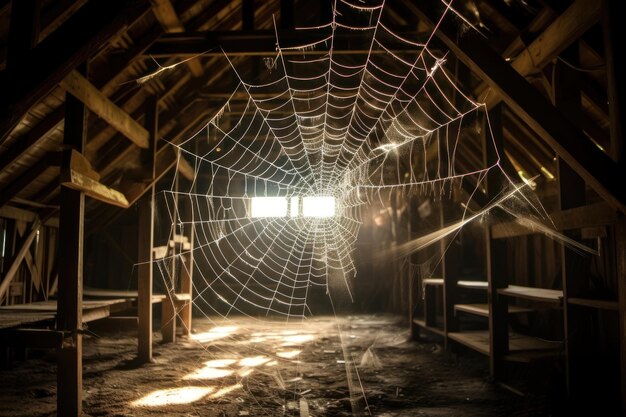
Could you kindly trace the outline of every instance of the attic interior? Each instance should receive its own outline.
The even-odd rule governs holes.
[[[626,196],[622,133],[623,61],[618,51],[620,16],[618,0],[131,0],[0,0],[0,416],[192,415],[197,416],[442,416],[566,415],[576,412],[618,416],[626,412]]]

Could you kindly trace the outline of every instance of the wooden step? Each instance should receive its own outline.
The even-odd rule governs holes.
[[[519,362],[528,362],[558,355],[562,349],[562,343],[543,340],[531,336],[514,333],[509,333],[509,352],[505,357],[507,360]],[[468,331],[466,332],[454,332],[448,333],[449,338],[474,350],[485,355],[489,355],[490,351],[488,331]]]
[[[422,285],[425,286],[443,286],[444,282],[444,279],[442,278],[427,278],[422,280]]]
[[[488,287],[488,283],[485,281],[463,280],[461,280],[457,282],[457,286],[461,288],[478,289],[485,289],[485,291]]]
[[[489,317],[489,308],[488,304],[455,304],[454,308],[455,312],[462,312],[476,315],[484,317]],[[533,311],[532,309],[513,305],[509,305],[508,310],[509,314],[513,314],[528,313]]]
[[[498,289],[498,293],[507,296],[526,299],[541,302],[561,305],[563,297],[563,290],[555,290],[522,286],[510,285],[506,288]]]
[[[573,298],[568,298],[568,303],[570,304],[592,308],[606,310],[619,311],[619,302],[614,300],[608,300],[585,298]]]
[[[445,336],[445,331],[441,328],[426,325],[425,321],[422,319],[413,319],[413,323],[421,328],[433,333],[441,336]]]

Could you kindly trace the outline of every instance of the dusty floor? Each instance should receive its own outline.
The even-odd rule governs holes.
[[[84,365],[84,412],[90,416],[328,416],[497,416],[548,415],[538,397],[519,397],[487,381],[486,358],[464,354],[460,359],[444,353],[434,341],[410,342],[408,331],[396,317],[368,315],[341,318],[317,317],[298,324],[274,323],[249,319],[234,319],[227,322],[195,321],[193,339],[181,339],[174,345],[157,343],[155,347],[155,363],[142,366],[134,364],[136,339],[122,334],[87,338],[85,342]],[[16,363],[15,369],[0,371],[0,416],[55,416],[55,356],[50,353],[40,358]]]

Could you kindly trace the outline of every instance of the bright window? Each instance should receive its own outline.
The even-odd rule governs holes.
[[[314,197],[303,197],[303,217],[331,217],[335,216],[335,198],[326,196],[318,196]]]
[[[283,197],[253,197],[251,200],[251,217],[255,218],[266,217],[285,217],[287,214],[287,207],[288,209],[287,199]]]
[[[299,197],[291,197],[290,202],[290,217],[298,217],[299,215]]]

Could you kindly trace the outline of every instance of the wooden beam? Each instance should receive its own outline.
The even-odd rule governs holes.
[[[498,92],[509,107],[516,113],[567,163],[603,198],[623,212],[626,212],[626,189],[614,179],[624,177],[624,170],[618,166],[589,140],[544,97],[480,38],[478,34],[469,32],[457,37],[457,26],[444,19],[438,27],[436,34],[464,64],[480,77],[487,81]],[[433,27],[441,16],[426,4],[420,3],[419,15]]]
[[[41,143],[43,138],[58,125],[63,120],[65,108],[62,105],[47,116],[29,132],[22,136],[17,138],[13,146],[0,155],[0,167],[7,167],[12,164],[20,158],[32,147],[36,146]]]
[[[4,91],[0,98],[0,143],[2,143],[33,105],[46,95],[80,63],[103,47],[111,38],[143,15],[147,10],[142,2],[137,0],[126,2],[114,2],[90,1],[81,8],[60,27],[25,55],[19,64],[0,73],[0,85]]]
[[[614,230],[614,234],[616,255],[616,271],[618,287],[619,313],[619,341],[620,363],[620,400],[622,413],[626,412],[626,218],[622,216],[619,221]]]
[[[112,102],[86,79],[76,71],[72,71],[67,76],[60,84],[64,89],[83,102],[90,110],[103,119],[138,146],[145,149],[149,146],[148,142],[149,132],[133,119],[127,113]]]
[[[4,206],[20,193],[27,186],[35,180],[49,168],[51,163],[58,161],[58,153],[49,153],[31,166],[16,179],[8,184],[2,189],[0,189],[0,207]]]
[[[83,272],[84,216],[85,193],[66,187],[61,187],[59,241],[64,244],[59,245],[58,256],[59,263],[57,328],[68,334],[68,341],[63,344],[58,353],[57,389],[57,409],[60,416],[77,417],[82,414],[82,298]],[[65,102],[64,151],[61,170],[70,170],[72,151],[84,152],[86,137],[87,109],[79,99],[68,93]]]
[[[618,212],[605,202],[600,202],[592,204],[561,211],[550,214],[550,219],[556,230],[561,231],[591,227],[602,226],[616,223],[618,219]],[[493,225],[492,228],[492,238],[506,238],[530,234],[534,231],[521,224],[507,222]]]
[[[194,169],[180,152],[177,159],[177,169],[180,174],[189,181],[193,181],[195,177],[195,171]]]
[[[489,350],[490,376],[497,381],[505,380],[506,373],[506,364],[503,359],[509,350],[508,329],[508,300],[500,294],[499,290],[508,286],[506,263],[506,246],[505,242],[492,239],[490,229],[486,226],[485,231],[486,257],[486,273],[488,284],[489,323]],[[497,105],[489,113],[490,130],[485,127],[483,131],[483,166],[491,166],[497,161],[499,156],[504,154],[504,146],[502,105]],[[500,193],[504,185],[503,180],[503,174],[496,169],[492,169],[487,175],[487,197],[488,201],[494,201]],[[492,132],[489,137],[488,131]]]
[[[521,75],[526,76],[539,71],[556,58],[561,52],[579,38],[600,19],[601,2],[594,0],[577,0],[562,14],[538,37],[511,62],[511,67]],[[485,99],[489,87],[484,83],[476,89],[478,99]],[[501,100],[498,95],[490,94],[485,101],[489,109]]]
[[[24,241],[22,246],[13,259],[12,263],[3,278],[2,282],[0,282],[0,298],[1,300],[9,287],[27,253],[41,226],[41,221],[38,217],[33,224],[30,232]]]
[[[229,56],[267,56],[276,53],[276,34],[273,30],[187,32],[164,35],[147,50],[145,55],[159,58],[179,56],[184,57],[196,56],[201,54],[205,57],[223,57],[224,52]],[[278,35],[283,48],[302,45],[310,42],[319,41],[320,35],[314,31],[304,31],[280,29]],[[332,53],[339,55],[368,55],[371,50],[364,48],[358,49],[342,47],[349,41],[351,34],[335,34],[337,44]],[[425,41],[429,34],[415,31],[400,31],[397,35],[418,41]],[[415,48],[392,49],[395,54],[415,54]],[[321,49],[317,50],[307,51],[307,55],[319,55],[328,54],[327,50]],[[287,56],[294,55],[301,55],[301,51],[283,49],[282,53]],[[388,53],[383,50],[373,50],[372,55]]]
[[[160,24],[166,33],[179,33],[184,32],[185,29],[176,12],[170,0],[151,0],[152,10]],[[204,72],[203,67],[198,59],[193,59],[186,62],[185,64],[188,68],[194,77],[200,77]]]
[[[586,392],[590,388],[586,371],[586,357],[591,354],[589,340],[592,336],[585,327],[585,312],[575,305],[568,303],[570,297],[584,297],[588,295],[589,281],[584,267],[583,256],[561,243],[560,247],[561,273],[564,302],[563,307],[565,350],[565,367],[567,395],[571,404],[582,405],[591,403],[584,400]],[[580,120],[582,113],[579,73],[561,61],[554,63],[553,90],[554,105],[572,120]],[[557,172],[559,209],[564,210],[585,206],[586,200],[586,189],[584,180],[561,158],[557,157]],[[564,51],[561,56],[565,61],[573,65],[579,65],[579,51],[578,42]],[[570,230],[564,234],[575,241],[578,236]]]
[[[29,223],[34,222],[39,217],[37,213],[32,211],[27,210],[8,205],[0,207],[0,217],[10,219],[23,221]],[[43,222],[44,226],[58,228],[58,218],[50,217],[47,221]]]
[[[76,170],[71,169],[61,174],[61,186],[62,186],[85,193],[85,195],[108,204],[123,208],[128,208],[129,204],[124,194],[103,184]]]
[[[138,311],[139,324],[138,331],[138,360],[145,363],[152,361],[152,302],[153,268],[154,214],[154,201],[155,193],[154,186],[150,186],[150,193],[139,203],[138,218]],[[145,104],[146,112],[145,125],[150,133],[149,148],[142,153],[143,163],[154,179],[155,173],[156,151],[158,132],[158,109],[156,96],[152,96],[147,99]]]
[[[617,162],[622,161],[624,144],[623,119],[626,112],[624,109],[626,97],[626,85],[622,78],[626,67],[621,52],[621,43],[623,36],[623,30],[621,18],[623,15],[620,8],[624,5],[616,0],[604,0],[597,2],[602,4],[602,24],[604,36],[604,47],[608,84],[608,96],[611,137],[610,156]]]

